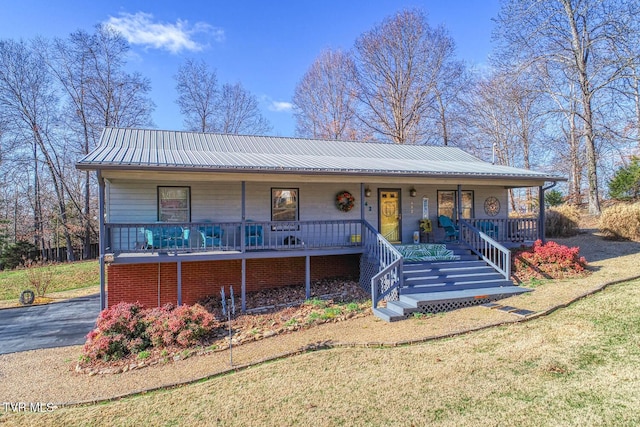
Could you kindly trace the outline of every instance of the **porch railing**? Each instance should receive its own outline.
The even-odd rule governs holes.
[[[474,218],[464,220],[472,226],[485,233],[495,240],[501,242],[517,242],[534,241],[539,238],[539,218],[507,218],[501,219],[497,218],[487,219],[480,219]]]
[[[403,280],[403,258],[400,252],[392,245],[366,221],[364,221],[363,228],[363,233],[364,251],[361,258],[360,279],[361,286],[366,290],[370,285],[373,308],[377,308],[378,303],[383,299],[394,300],[398,299]]]
[[[474,226],[466,220],[460,220],[458,224],[459,228],[460,240],[467,245],[475,253],[504,276],[506,280],[510,280],[511,274],[511,252],[487,234]]]
[[[326,221],[262,221],[167,223],[141,223],[121,224],[109,223],[105,224],[106,243],[106,252],[117,254],[128,253],[163,253],[226,251],[242,252],[253,250],[319,249],[335,247],[358,247],[362,245],[362,222],[358,220],[328,220]]]

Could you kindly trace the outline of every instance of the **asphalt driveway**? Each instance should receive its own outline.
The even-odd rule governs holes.
[[[10,353],[36,349],[75,345],[84,343],[86,334],[93,329],[100,310],[99,294],[45,305],[15,308],[0,310],[0,354]]]

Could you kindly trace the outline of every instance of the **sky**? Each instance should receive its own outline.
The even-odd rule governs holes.
[[[128,71],[136,71],[150,79],[152,88],[150,95],[156,106],[153,116],[154,125],[160,129],[183,130],[183,118],[176,103],[175,74],[186,58],[202,59],[217,72],[219,83],[240,83],[257,97],[261,111],[273,127],[270,135],[295,136],[295,120],[290,106],[296,85],[322,50],[328,48],[350,50],[358,37],[398,11],[409,8],[419,8],[426,12],[430,26],[444,25],[456,43],[458,58],[480,67],[485,64],[491,49],[492,20],[499,11],[499,0],[431,0],[415,1],[393,0],[325,0],[319,1],[215,0],[201,1],[179,0],[167,1],[109,0],[0,0],[0,39],[22,39],[64,37],[80,28],[91,32],[95,24],[107,23],[119,30],[131,44]]]

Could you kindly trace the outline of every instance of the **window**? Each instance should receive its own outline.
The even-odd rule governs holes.
[[[438,191],[438,216],[443,215],[447,216],[454,220],[456,219],[457,197],[457,191]],[[473,217],[474,213],[473,209],[474,203],[474,195],[473,191],[461,191],[461,202],[462,206],[461,213],[461,218],[469,219]]]
[[[278,188],[272,188],[271,191],[272,202],[271,209],[271,217],[272,221],[298,221],[299,218],[298,189],[290,188],[286,189]]]
[[[158,187],[158,221],[167,222],[190,222],[191,213],[190,212],[190,187]]]

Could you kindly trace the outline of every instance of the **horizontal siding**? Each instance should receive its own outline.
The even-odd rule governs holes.
[[[191,217],[194,222],[204,221],[223,222],[241,221],[241,182],[195,182],[187,184],[179,182],[115,181],[108,184],[108,222],[119,223],[134,223],[155,222],[157,218],[157,186],[189,186],[191,190]],[[299,188],[300,220],[360,219],[360,187],[356,184],[344,185],[340,184],[251,182],[246,184],[246,218],[255,221],[271,221],[271,188]],[[335,195],[341,191],[349,191],[356,197],[354,208],[349,212],[342,212],[337,209],[335,203]]]
[[[304,221],[360,219],[360,188],[359,184],[317,183],[246,182],[246,219],[256,221],[271,221],[271,188],[299,188],[300,220]],[[108,184],[108,221],[115,223],[136,223],[155,222],[157,218],[157,185],[186,185],[180,182],[117,181]],[[401,190],[402,206],[402,241],[407,244],[413,240],[413,231],[418,231],[419,220],[422,219],[422,197],[429,197],[429,216],[434,226],[433,239],[442,240],[442,229],[437,229],[437,190],[455,190],[456,186],[418,185],[393,186],[364,184],[371,189],[371,197],[365,198],[365,219],[375,227],[378,227],[378,188],[390,189],[397,188]],[[191,188],[191,213],[192,221],[232,222],[241,221],[241,182],[194,182],[189,184]],[[508,195],[505,187],[475,186],[464,186],[462,190],[474,190],[474,206],[476,218],[490,218],[484,212],[484,202],[488,196],[498,197],[502,208],[496,218],[507,218],[508,206]],[[335,195],[342,191],[350,191],[355,197],[355,207],[349,212],[341,212],[335,206]],[[409,191],[413,187],[417,192],[417,197],[410,197]]]

